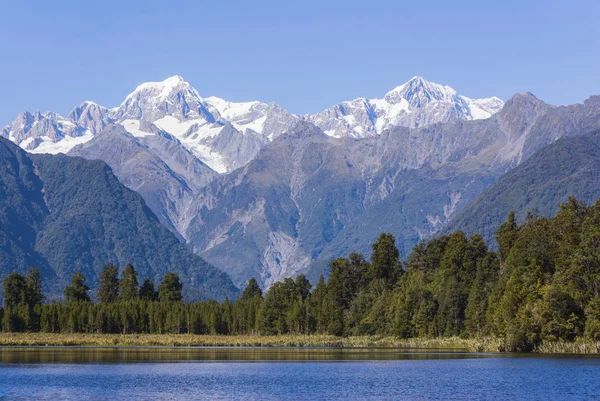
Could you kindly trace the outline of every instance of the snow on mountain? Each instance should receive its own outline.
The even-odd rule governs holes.
[[[86,101],[71,111],[67,117],[68,120],[87,130],[94,135],[100,132],[113,122],[113,118],[111,114],[110,110],[91,101]]]
[[[114,112],[114,117],[117,122],[126,119],[146,120],[152,122],[166,116],[172,116],[180,120],[192,120],[199,119],[211,124],[220,118],[212,114],[207,110],[207,105],[196,90],[180,76],[173,76],[161,82],[149,82],[139,85],[123,102]]]
[[[256,101],[250,102],[230,102],[217,97],[209,97],[204,100],[211,106],[226,120],[230,122],[236,129],[244,133],[250,130],[272,140],[286,131],[294,124],[302,118],[300,116],[290,113],[274,103],[265,103]]]
[[[59,153],[68,151],[71,148],[90,139],[94,135],[84,127],[78,125],[72,121],[52,112],[36,112],[32,113],[28,112],[24,112],[18,115],[16,120],[2,129],[0,135],[11,140],[26,150],[35,153]]]
[[[453,119],[466,120],[474,120],[488,118],[500,110],[504,103],[496,97],[480,99],[472,99],[458,94],[453,88],[427,81],[417,76],[390,91],[381,99],[373,99],[359,98],[352,101],[343,102],[315,115],[307,116],[308,120],[321,128],[326,134],[336,137],[343,137],[348,136],[361,138],[380,134],[385,130],[398,126],[404,126],[414,128],[423,127],[442,122],[447,122]]]
[[[473,99],[459,95],[454,89],[416,77],[390,91],[381,99],[359,99],[341,103],[315,115],[301,116],[290,113],[274,103],[253,102],[232,102],[216,97],[202,98],[196,89],[178,75],[160,81],[140,84],[118,107],[108,109],[88,100],[78,106],[65,118],[55,113],[21,113],[14,122],[5,127],[0,133],[30,152],[45,153],[65,153],[89,140],[112,124],[121,124],[134,136],[154,135],[152,125],[170,134],[197,157],[218,173],[226,173],[243,166],[253,159],[260,149],[301,120],[309,120],[332,137],[365,137],[377,135],[390,128],[397,126],[421,127],[454,119],[470,120],[488,118],[502,108],[503,102],[497,98]]]

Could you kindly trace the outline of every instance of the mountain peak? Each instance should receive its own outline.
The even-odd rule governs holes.
[[[165,86],[174,88],[181,84],[186,84],[190,85],[184,80],[184,78],[179,75],[176,75],[169,77],[162,81],[161,83]]]
[[[130,94],[126,98],[114,112],[115,119],[146,119],[149,121],[154,121],[166,116],[172,116],[180,120],[198,118],[202,115],[208,122],[213,122],[215,119],[206,108],[205,102],[197,91],[179,75],[176,75],[159,82],[147,82],[140,85]]]
[[[156,95],[157,98],[162,99],[167,98],[170,94],[176,90],[187,90],[195,95],[199,96],[189,83],[185,81],[180,75],[175,75],[165,79],[165,80],[158,82],[148,82],[140,84],[135,90],[135,91],[128,96],[128,98],[132,97],[142,92],[151,92]]]
[[[450,100],[456,96],[457,94],[453,88],[432,82],[426,80],[420,76],[414,76],[412,79],[388,92],[385,96],[385,100],[392,104],[400,103],[404,99],[413,107],[421,107],[422,105],[431,101],[444,100]]]
[[[514,95],[504,104],[504,109],[518,108],[522,108],[526,105],[534,105],[546,104],[530,92],[522,92]]]

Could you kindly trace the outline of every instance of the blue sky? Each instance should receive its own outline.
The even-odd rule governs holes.
[[[51,110],[65,114],[85,99],[113,108],[141,82],[161,80],[175,74],[181,75],[204,96],[216,95],[232,101],[258,100],[275,102],[295,113],[317,112],[340,101],[361,97],[378,97],[415,75],[454,87],[460,93],[471,97],[498,96],[505,100],[517,92],[530,91],[547,102],[557,104],[580,102],[592,94],[600,94],[600,2],[589,0],[571,2],[555,1],[387,1],[205,1],[101,1],[7,1],[0,6],[0,127],[9,122],[22,110]]]

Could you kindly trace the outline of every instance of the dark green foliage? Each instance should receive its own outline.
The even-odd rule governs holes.
[[[461,231],[417,244],[403,269],[391,234],[382,234],[374,245],[370,264],[360,253],[351,253],[348,257],[331,260],[328,282],[322,275],[311,294],[311,283],[302,275],[275,283],[263,295],[255,280],[250,280],[243,294],[236,301],[185,303],[181,301],[182,284],[175,273],[166,273],[159,288],[158,301],[151,279],[144,280],[138,296],[94,305],[89,301],[83,275],[79,272],[65,291],[68,303],[40,304],[39,281],[39,274],[32,270],[28,278],[12,273],[4,282],[7,309],[1,310],[3,331],[39,330],[49,332],[122,333],[302,334],[321,333],[337,335],[391,335],[404,338],[452,336],[477,337],[492,335],[503,338],[510,351],[530,350],[543,341],[571,341],[579,337],[600,340],[600,201],[589,207],[571,197],[554,218],[532,216],[521,226],[517,226],[512,213],[497,231],[500,252],[489,251],[481,235],[467,236]],[[137,294],[137,281],[133,267],[128,265],[120,282],[129,281],[131,294]]]
[[[8,275],[3,282],[3,287],[5,295],[5,304],[7,308],[13,308],[23,304],[33,307],[41,304],[43,300],[41,276],[39,270],[31,267],[28,271],[28,276],[24,276],[14,272]]]
[[[59,155],[30,155],[4,138],[0,139],[0,277],[6,277],[12,270],[24,275],[28,266],[37,266],[44,280],[45,290],[51,299],[57,299],[75,271],[82,271],[90,288],[96,289],[104,267],[108,262],[121,267],[131,262],[142,277],[149,277],[157,283],[167,271],[176,271],[186,288],[186,299],[223,299],[227,296],[235,297],[238,293],[228,276],[192,253],[177,237],[161,224],[139,195],[123,186],[104,162]]]
[[[597,149],[600,145],[600,131],[584,135],[579,131],[576,136],[560,139],[553,144],[545,147],[536,152],[521,164],[504,175],[494,183],[461,211],[457,215],[445,230],[446,234],[459,229],[468,233],[481,233],[487,242],[492,242],[496,230],[511,211],[515,211],[515,217],[518,222],[524,222],[528,213],[535,210],[540,216],[550,217],[559,211],[559,205],[566,202],[571,195],[585,202],[595,202],[600,196],[600,153]]]
[[[68,302],[86,302],[90,301],[90,298],[88,292],[90,288],[85,284],[86,280],[84,275],[79,270],[73,275],[70,286],[65,287],[64,294]]]
[[[109,265],[105,266],[103,271],[100,276],[97,298],[98,302],[105,304],[116,301],[119,295],[119,291],[118,268],[110,263]]]
[[[242,295],[242,300],[248,300],[252,299],[257,296],[261,297],[262,299],[262,291],[258,285],[256,280],[253,278],[251,278],[248,283]]]
[[[139,291],[139,299],[147,301],[154,301],[158,299],[158,294],[155,289],[154,285],[151,279],[147,278],[143,283]]]
[[[390,233],[382,233],[372,247],[371,262],[370,266],[367,272],[367,276],[370,280],[381,279],[385,280],[388,283],[393,283],[401,271],[400,258],[400,254],[395,242],[394,236]]]
[[[28,268],[28,276],[26,280],[26,286],[27,290],[26,303],[32,307],[37,305],[41,305],[44,299],[44,296],[42,292],[42,280],[40,271],[36,268]]]
[[[42,293],[42,284],[39,270],[31,267],[28,271],[28,276],[24,276],[14,272],[9,275],[3,282],[6,309],[2,311],[0,318],[1,325],[5,331],[35,331],[39,330],[40,319],[39,312],[44,297]]]
[[[26,281],[25,277],[17,273],[13,272],[9,276],[5,278],[3,282],[4,294],[4,302],[6,307],[9,308],[14,307],[22,303],[26,303]]]
[[[498,245],[498,249],[499,255],[502,260],[506,259],[518,235],[518,229],[516,221],[515,212],[511,211],[508,216],[508,220],[502,223],[496,232],[496,236],[495,238]]]
[[[182,285],[177,274],[170,272],[168,272],[164,277],[159,286],[158,293],[158,297],[159,301],[164,302],[177,302],[182,300]]]
[[[119,281],[120,299],[124,301],[129,301],[137,299],[139,295],[138,292],[138,286],[137,273],[135,269],[132,264],[128,264],[123,271],[121,280]]]

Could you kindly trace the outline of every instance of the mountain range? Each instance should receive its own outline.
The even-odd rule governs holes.
[[[514,211],[518,222],[523,223],[529,213],[549,217],[554,216],[559,210],[559,205],[567,202],[570,195],[589,205],[595,203],[600,197],[600,130],[583,135],[566,137],[537,151],[524,162],[500,178],[473,201],[457,214],[453,221],[443,230],[447,232],[461,230],[468,234],[481,233],[489,243],[493,243],[495,231],[506,218],[509,212]]]
[[[226,274],[207,263],[188,249],[177,237],[161,224],[139,195],[122,184],[104,162],[60,155],[30,155],[4,138],[0,138],[0,163],[2,170],[0,177],[0,276],[4,277],[11,271],[22,273],[30,266],[40,268],[46,293],[52,298],[58,297],[77,269],[83,272],[92,288],[97,288],[99,275],[106,264],[112,263],[123,268],[131,262],[138,272],[140,281],[150,278],[158,285],[164,274],[170,271],[177,273],[183,281],[186,299],[222,299],[237,295],[237,289]]]
[[[563,107],[550,106],[529,93],[516,94],[504,104],[499,98],[472,99],[458,94],[454,89],[416,77],[387,93],[382,99],[359,99],[341,103],[318,114],[302,116],[290,113],[276,105],[258,102],[236,103],[213,97],[204,98],[178,75],[162,82],[142,84],[113,110],[86,101],[65,118],[53,113],[23,113],[0,134],[33,153],[60,153],[106,162],[124,185],[140,193],[159,220],[201,257],[228,273],[239,288],[254,276],[262,286],[302,272],[313,278],[326,269],[328,260],[356,249],[368,253],[369,245],[381,231],[393,232],[404,255],[415,243],[452,225],[457,215],[501,177],[556,140],[600,129],[600,97],[592,97],[582,104]]]
[[[358,99],[341,103],[315,115],[300,116],[286,111],[277,105],[258,102],[230,102],[217,97],[202,98],[198,92],[180,76],[173,76],[161,82],[142,83],[117,107],[109,109],[86,100],[65,117],[52,112],[22,112],[14,122],[3,129],[1,135],[12,140],[26,150],[36,153],[66,153],[75,146],[87,142],[109,125],[117,123],[137,137],[152,135],[159,129],[169,133],[198,158],[218,173],[229,172],[248,163],[262,147],[302,120],[311,121],[331,137],[366,137],[380,134],[386,129],[396,126],[420,127],[454,119],[470,120],[487,118],[502,108],[503,102],[499,98],[472,99],[459,95],[452,88],[429,82],[420,77],[416,77],[389,92],[381,99]]]

